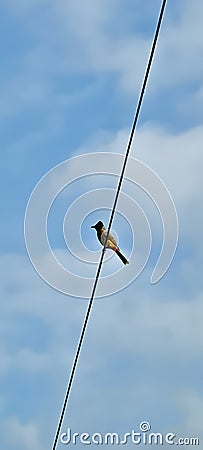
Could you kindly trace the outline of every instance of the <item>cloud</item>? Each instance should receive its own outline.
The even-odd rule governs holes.
[[[69,39],[73,38],[76,50],[72,63],[77,62],[77,70],[84,71],[114,73],[118,75],[119,85],[127,94],[135,93],[140,86],[149,52],[156,19],[154,18],[154,24],[151,28],[151,36],[140,36],[138,29],[138,14],[133,15],[137,26],[134,30],[118,28],[118,18],[124,16],[127,10],[126,3],[113,1],[110,5],[100,1],[94,2],[90,1],[81,7],[81,1],[70,5],[63,1],[57,7],[58,17],[63,31],[67,30],[66,35]],[[176,8],[169,5],[167,9],[158,45],[157,55],[153,65],[152,76],[155,84],[150,88],[157,90],[164,87],[174,87],[184,83],[193,83],[201,80],[202,66],[199,56],[203,43],[200,20],[202,9],[202,2],[198,0],[195,9],[190,1],[182,2],[177,20]],[[145,12],[146,16],[158,14],[158,1],[153,10]],[[188,68],[188,56],[190,61],[190,68]],[[196,23],[195,32],[192,23]],[[73,64],[67,64],[69,68]]]
[[[102,430],[115,427],[120,430],[143,417],[151,417],[156,424],[162,413],[166,414],[164,426],[171,423],[166,413],[172,408],[176,416],[184,405],[182,392],[194,383],[194,373],[200,372],[199,356],[201,352],[202,332],[201,320],[202,314],[202,297],[200,284],[196,286],[197,294],[192,293],[188,300],[174,287],[169,287],[166,281],[162,281],[154,288],[145,280],[149,278],[147,272],[145,277],[140,279],[133,285],[115,297],[96,301],[91,316],[72,393],[72,404],[69,408],[69,418],[64,421],[64,428],[69,424],[79,430]],[[52,393],[53,411],[48,413],[45,421],[33,427],[33,421],[37,420],[35,408],[31,408],[27,415],[28,426],[24,424],[19,403],[17,423],[8,417],[11,424],[10,430],[15,429],[21,446],[32,449],[39,438],[39,446],[43,441],[42,436],[46,435],[45,441],[53,429],[57,416],[71,366],[85,312],[87,303],[62,296],[43,284],[29,265],[28,260],[16,255],[1,256],[2,297],[7,299],[2,307],[1,320],[4,340],[8,346],[1,354],[1,367],[5,367],[1,378],[4,385],[4,401],[6,402],[9,386],[5,380],[11,380],[19,374],[27,379],[32,380],[33,389],[40,383]],[[19,341],[18,326],[25,330],[25,323],[30,323],[34,316],[37,321],[32,332],[41,339],[41,348],[36,349],[30,340]],[[175,261],[175,267],[181,284],[181,261]],[[48,346],[42,349],[43,333],[48,334]],[[47,395],[45,390],[43,399],[39,400],[44,412]],[[171,397],[172,406],[168,403],[166,392],[171,392]],[[15,349],[10,350],[9,345],[15,340]],[[192,423],[186,417],[185,422],[189,424],[193,433]],[[13,275],[8,277],[8,265]],[[160,400],[160,390],[164,397]],[[157,411],[158,405],[160,409],[160,416]],[[191,400],[188,396],[188,408]],[[186,374],[186,360],[188,369]],[[81,398],[84,403],[81,407]],[[119,408],[120,401],[123,406]]]
[[[101,80],[107,79],[113,84],[117,98],[119,94],[123,104],[127,99],[123,95],[134,98],[139,92],[147,61],[159,6],[157,1],[153,8],[144,8],[145,24],[139,11],[133,10],[134,28],[122,25],[121,17],[129,21],[129,11],[132,7],[131,0],[127,3],[113,1],[110,5],[99,0],[95,2],[89,1],[83,5],[78,1],[72,3],[61,0],[57,3],[32,1],[28,5],[23,1],[19,2],[17,9],[12,1],[5,6],[15,18],[17,24],[22,23],[25,36],[32,40],[28,48],[22,46],[17,65],[12,73],[8,72],[1,82],[2,89],[1,96],[2,100],[0,112],[2,117],[7,117],[35,109],[48,115],[53,111],[63,111],[64,107],[71,108],[80,101],[90,98],[96,86],[96,92],[102,91]],[[188,91],[196,92],[200,89],[202,69],[200,56],[203,43],[200,22],[202,6],[200,0],[197,0],[195,9],[189,1],[182,3],[177,14],[177,7],[170,4],[167,8],[149,84],[147,91],[147,99],[151,102],[148,110],[157,106],[157,96],[165,96],[172,89],[174,94],[172,109],[179,123],[184,116],[183,112],[179,118],[181,109],[185,108],[185,90],[179,87],[185,85]],[[167,110],[167,98],[162,103],[162,110]],[[191,27],[191,22],[196,24],[195,31]],[[196,110],[195,98],[192,110]],[[146,31],[140,33],[140,23],[142,23],[141,29]]]
[[[163,29],[158,49],[158,61],[154,68],[154,76],[156,80],[155,84],[157,88],[163,86],[168,87],[181,86],[185,83],[191,83],[200,82],[202,78],[202,74],[203,66],[199,57],[203,47],[203,37],[200,24],[200,19],[203,9],[201,0],[197,0],[195,9],[189,0],[181,1],[181,5],[179,8],[179,19],[175,22],[167,23],[167,12],[166,15],[166,21],[164,29]]]
[[[21,422],[17,417],[13,417],[1,423],[1,437],[5,446],[8,450],[14,447],[18,450],[18,449],[25,450],[36,450],[36,448],[40,450],[44,448],[40,441],[39,430],[37,426],[33,423],[29,422],[25,423]]]
[[[203,437],[201,423],[201,419],[203,412],[203,397],[199,391],[193,388],[183,390],[179,394],[177,398],[177,402],[180,408],[182,409],[184,417],[184,423],[185,431],[188,435],[191,430],[198,437],[202,439]]]
[[[157,170],[160,176],[164,179],[166,183],[170,183],[172,191],[175,191],[176,198],[183,202],[200,193],[200,188],[202,183],[200,173],[200,166],[202,157],[200,149],[200,143],[202,138],[203,130],[202,126],[192,128],[185,131],[174,134],[167,132],[160,128],[155,128],[149,124],[142,127],[137,135],[133,152],[133,156],[141,157],[144,162],[149,163],[153,170]]]

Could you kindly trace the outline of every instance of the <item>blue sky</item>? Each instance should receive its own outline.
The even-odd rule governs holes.
[[[66,296],[52,289],[37,275],[28,258],[25,246],[23,228],[25,209],[32,190],[41,177],[56,165],[71,157],[86,153],[103,151],[124,153],[160,6],[160,1],[116,0],[59,1],[45,0],[2,0],[1,5],[1,20],[0,127],[2,156],[1,181],[1,243],[0,254],[1,276],[0,351],[1,367],[0,425],[2,449],[40,450],[51,447],[87,303],[84,299]],[[121,434],[138,427],[142,420],[150,421],[153,431],[164,433],[172,431],[179,437],[198,437],[203,441],[202,427],[203,407],[202,372],[202,312],[202,213],[201,202],[202,180],[202,141],[203,137],[202,108],[203,88],[202,83],[203,67],[202,60],[203,42],[202,21],[203,7],[201,1],[180,0],[179,2],[168,1],[165,17],[131,155],[151,167],[167,185],[176,205],[180,228],[178,248],[172,265],[160,282],[152,286],[150,278],[161,247],[162,231],[159,215],[148,197],[137,188],[132,191],[126,182],[123,186],[143,208],[151,225],[153,241],[151,255],[145,269],[137,280],[120,293],[95,301],[62,429],[70,426],[74,431],[91,433],[113,431]],[[62,193],[51,210],[49,227],[50,241],[58,256],[75,271],[79,270],[79,262],[71,257],[65,246],[62,235],[62,218],[73,201],[88,190],[115,187],[115,177],[94,177],[80,180]],[[88,225],[98,217],[95,211],[84,220],[81,232],[84,243],[90,250],[99,251],[94,232]],[[113,228],[119,235],[119,228],[125,230],[126,235],[121,244],[128,256],[132,243],[132,235],[126,221],[116,215]],[[114,257],[108,264],[117,270],[120,266]],[[105,223],[108,217],[107,211],[103,211]]]

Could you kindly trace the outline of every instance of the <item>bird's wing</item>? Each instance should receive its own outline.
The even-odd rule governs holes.
[[[117,246],[117,243],[113,236],[110,234],[109,233],[108,240],[109,240],[115,245]]]
[[[109,248],[114,249],[115,245],[118,248],[117,244],[115,240],[111,234],[109,234],[108,236],[107,245],[106,243],[106,248]],[[104,246],[106,238],[107,232],[107,230],[104,230],[101,235],[101,241]]]

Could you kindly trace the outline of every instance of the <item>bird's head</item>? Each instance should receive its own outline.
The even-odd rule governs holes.
[[[104,225],[102,221],[100,221],[95,225],[91,226],[91,228],[95,228],[97,230],[95,231],[100,231]]]

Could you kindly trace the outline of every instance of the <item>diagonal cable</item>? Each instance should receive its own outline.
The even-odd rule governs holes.
[[[60,432],[64,417],[70,393],[76,369],[82,345],[94,300],[95,294],[101,271],[104,258],[106,244],[116,210],[117,205],[120,192],[131,148],[136,129],[137,124],[149,76],[154,56],[157,43],[162,22],[166,6],[167,0],[163,0],[160,11],[151,48],[148,61],[146,68],[140,93],[135,115],[129,139],[127,146],[122,168],[119,178],[119,180],[114,201],[107,231],[106,239],[103,247],[94,282],[91,295],[87,309],[79,340],[72,367],[62,408],[56,432],[53,444],[52,450],[56,450]]]

